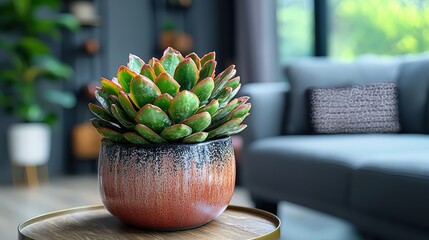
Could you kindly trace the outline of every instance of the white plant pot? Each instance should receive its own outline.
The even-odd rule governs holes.
[[[33,166],[42,165],[47,163],[50,157],[51,145],[51,128],[47,124],[39,123],[24,123],[20,124],[13,124],[9,129],[8,134],[9,148],[9,152],[12,163],[19,166]]]

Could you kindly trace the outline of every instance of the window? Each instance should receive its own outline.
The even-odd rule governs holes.
[[[330,16],[328,29],[330,29],[328,40],[329,44],[329,55],[341,58],[351,59],[358,55],[366,54],[389,55],[413,53],[423,52],[429,50],[429,1],[423,0],[328,0],[328,13]]]
[[[280,63],[284,63],[296,57],[307,56],[312,55],[313,49],[313,0],[277,0],[277,30],[279,46],[279,53]]]

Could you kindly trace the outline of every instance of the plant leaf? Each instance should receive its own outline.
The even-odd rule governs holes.
[[[211,139],[217,137],[228,135],[232,134],[238,130],[237,128],[241,123],[244,120],[240,118],[235,118],[225,123],[213,130],[209,131],[208,139]]]
[[[198,79],[198,71],[197,67],[194,62],[191,58],[186,58],[186,59],[179,63],[179,64],[175,70],[174,74],[174,78],[180,85],[180,90],[190,90],[196,83]]]
[[[192,134],[192,128],[184,124],[176,124],[166,128],[162,131],[160,135],[164,138],[168,140],[174,141],[175,140],[181,139]]]
[[[134,129],[137,132],[146,139],[153,143],[167,143],[167,141],[152,130],[148,127],[142,124],[137,124]]]
[[[196,53],[193,52],[189,54],[184,58],[191,58],[193,60],[199,70],[201,68],[201,64],[200,59]]]
[[[131,80],[130,87],[130,96],[131,100],[135,103],[138,108],[142,107],[148,103],[152,103],[155,99],[161,95],[161,91],[159,89],[151,80],[141,75],[137,75]]]
[[[172,121],[170,120],[168,116],[163,110],[156,106],[151,104],[146,104],[145,106],[140,109],[136,116],[135,121],[138,123],[144,124],[146,126],[152,129],[154,132],[159,133],[165,128],[172,125]]]
[[[130,119],[135,119],[136,114],[137,112],[134,107],[128,96],[125,92],[121,91],[120,91],[118,96],[118,100],[121,106],[124,110]]]
[[[51,89],[47,89],[49,90],[46,90],[44,95],[45,99],[52,103],[57,104],[62,107],[65,108],[73,108],[76,104],[76,99],[75,95],[71,92],[67,91],[62,91]]]
[[[120,124],[126,128],[131,129],[133,129],[135,124],[128,120],[127,117],[126,113],[120,108],[115,104],[112,104],[111,109],[111,111],[114,117],[118,120]]]
[[[174,98],[170,95],[166,93],[162,94],[152,103],[162,109],[164,112],[168,112],[168,110],[171,104],[171,102],[173,99]]]
[[[183,139],[183,142],[186,143],[197,143],[202,142],[206,140],[208,136],[208,133],[206,132],[197,132]]]
[[[161,93],[167,93],[171,95],[171,96],[175,96],[179,91],[180,87],[179,83],[176,82],[169,74],[165,73],[161,73],[156,79],[155,82],[156,86],[160,89]]]
[[[168,53],[162,57],[160,61],[162,65],[165,70],[169,75],[173,76],[176,68],[179,63],[183,60],[183,57],[180,55],[172,53]]]
[[[206,62],[210,61],[211,60],[215,60],[216,56],[216,53],[214,52],[210,52],[206,54],[202,57],[200,63],[201,61],[201,66],[204,66]]]
[[[101,107],[92,103],[89,103],[88,106],[91,112],[99,118],[109,122],[112,122],[117,123],[117,121],[108,111]]]
[[[192,128],[193,133],[200,132],[207,128],[210,125],[211,121],[211,117],[210,113],[206,112],[201,112],[190,117],[183,121],[183,125],[184,124]]]
[[[131,81],[137,74],[130,69],[124,66],[120,66],[118,70],[117,75],[118,81],[126,93],[130,93],[130,83]]]
[[[105,78],[101,77],[100,80],[104,92],[109,95],[118,95],[121,90],[122,90],[121,87],[109,80]]]
[[[183,121],[185,119],[193,115],[198,108],[200,103],[198,97],[193,93],[189,91],[185,90],[180,92],[174,97],[174,98],[171,103],[168,113],[170,117],[175,123],[179,123]]]
[[[128,140],[130,142],[134,144],[139,144],[143,145],[146,144],[150,144],[150,142],[145,139],[140,135],[134,132],[128,132],[123,134],[124,138]]]
[[[204,106],[200,107],[197,111],[197,113],[205,112],[205,111],[209,113],[212,116],[216,113],[219,107],[219,103],[217,99],[213,99],[210,103]]]
[[[149,64],[145,64],[141,67],[140,72],[140,74],[148,78],[154,82],[156,78],[156,76],[154,70],[152,68]]]
[[[191,90],[191,92],[193,92],[199,98],[200,102],[203,102],[209,99],[214,88],[214,82],[212,78],[210,77],[207,78],[197,83]]]
[[[123,136],[122,134],[111,129],[107,128],[97,128],[97,130],[100,134],[102,137],[106,138],[115,142],[127,142],[127,141]]]
[[[215,60],[211,60],[207,62],[206,62],[202,68],[201,67],[200,75],[200,79],[204,79],[208,77],[213,77],[214,75],[217,62]]]
[[[127,65],[128,68],[132,71],[136,73],[140,73],[140,71],[142,67],[145,63],[144,61],[137,56],[133,54],[130,53],[129,56],[129,61]]]

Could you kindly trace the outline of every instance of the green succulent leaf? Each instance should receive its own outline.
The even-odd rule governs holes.
[[[110,114],[110,104],[108,99],[108,95],[101,90],[102,89],[99,89],[95,90],[95,96],[97,100],[105,110],[107,110]]]
[[[89,103],[88,106],[91,112],[99,118],[109,122],[112,122],[117,123],[117,120],[106,110],[102,107],[99,106],[92,103]]]
[[[162,57],[160,61],[163,67],[167,73],[171,76],[173,76],[176,68],[183,58],[183,57],[173,53],[168,53]]]
[[[106,138],[115,142],[127,142],[127,141],[123,136],[122,134],[111,129],[107,128],[97,128],[97,130],[100,134],[102,137]]]
[[[124,131],[120,128],[116,126],[110,122],[101,119],[95,118],[90,119],[90,121],[93,126],[98,129],[99,128],[108,128],[113,130],[117,132],[122,132]]]
[[[163,66],[162,65],[159,61],[160,60],[155,60],[153,68],[156,76],[160,76],[159,75],[166,72]]]
[[[192,128],[184,124],[176,124],[166,128],[162,131],[160,135],[164,138],[168,140],[178,140],[190,135],[191,133],[192,135]]]
[[[233,119],[228,121],[215,129],[212,130],[208,132],[208,139],[210,139],[227,135],[231,135],[234,132],[238,130],[237,127],[242,123],[243,119],[239,118],[235,118]]]
[[[163,55],[164,56],[168,54],[175,54],[181,57],[182,60],[183,58],[183,57],[179,51],[171,47],[168,47],[164,50]]]
[[[201,67],[200,75],[200,79],[204,79],[208,77],[213,77],[213,75],[214,75],[217,62],[215,60],[211,60],[207,62],[206,62],[202,68]]]
[[[204,130],[205,129],[210,125],[211,121],[211,117],[210,113],[206,112],[201,112],[190,117],[183,121],[183,125],[184,124],[192,128],[193,133],[199,132]]]
[[[234,90],[230,87],[224,87],[218,94],[216,98],[218,99],[221,104],[232,92]]]
[[[214,79],[215,83],[215,88],[213,92],[212,97],[217,97],[219,93],[225,86],[230,79],[235,75],[236,71],[234,68],[235,68],[235,65],[230,65],[226,70],[221,73]]]
[[[162,109],[164,112],[168,112],[168,110],[171,104],[171,102],[173,99],[174,98],[170,95],[166,93],[162,94],[152,103]]]
[[[199,70],[201,68],[201,64],[200,59],[196,53],[193,52],[189,54],[184,58],[191,58],[193,60]]]
[[[137,112],[134,107],[128,96],[125,92],[121,91],[120,91],[118,96],[118,100],[120,105],[126,113],[130,119],[135,119],[136,114]]]
[[[124,66],[121,66],[118,70],[117,75],[118,81],[126,93],[130,93],[130,84],[131,80],[138,74],[128,68]]]
[[[234,98],[239,91],[241,87],[241,84],[239,84],[229,95],[229,96],[223,99],[220,105],[220,107],[223,107],[230,102],[232,98]]]
[[[240,77],[238,76],[228,81],[225,86],[231,87],[231,88],[235,90],[236,88],[240,83]]]
[[[167,141],[152,130],[148,127],[142,124],[137,124],[134,129],[138,133],[142,136],[149,141],[153,143],[167,143]]]
[[[209,128],[213,128],[218,126],[224,124],[224,123],[236,118],[240,118],[244,117],[243,120],[249,111],[251,107],[251,104],[249,103],[245,103],[247,104],[242,104],[237,107],[227,115],[218,122],[216,122]],[[214,116],[213,118],[215,118]]]
[[[213,99],[210,103],[204,106],[200,107],[197,111],[197,113],[206,112],[207,112],[212,116],[216,113],[219,108],[219,103],[217,99]]]
[[[208,133],[206,132],[197,132],[183,139],[183,142],[186,143],[197,143],[202,142],[206,140],[208,136]]]
[[[124,133],[123,136],[125,139],[131,143],[136,144],[142,145],[146,144],[150,144],[150,142],[145,139],[140,135],[134,132],[126,132],[128,133]]]
[[[211,60],[215,60],[216,56],[216,53],[215,52],[211,52],[206,54],[201,58],[201,66],[204,66],[206,62],[210,61]]]
[[[143,107],[140,110],[137,114],[135,120],[137,122],[145,125],[152,129],[154,132],[159,133],[164,129],[169,126],[172,125],[172,122],[164,111],[160,108],[156,106],[151,104],[148,104]]]
[[[130,97],[137,107],[141,108],[142,107],[148,103],[152,103],[155,99],[161,95],[161,92],[157,86],[149,79],[141,75],[137,75],[131,80],[130,87]]]
[[[231,101],[230,101],[225,107],[220,110],[213,116],[212,120],[215,122],[219,121],[220,120],[226,116],[231,112],[238,106],[241,104],[239,100],[240,99],[235,99]]]
[[[127,119],[128,118],[125,112],[115,104],[112,104],[111,109],[111,111],[114,117],[118,120],[121,125],[129,129],[133,129],[135,124]]]
[[[151,68],[154,69],[155,63],[155,62],[159,61],[157,58],[153,57],[150,59],[149,59],[148,63]]]
[[[212,78],[210,77],[207,78],[197,83],[191,90],[191,92],[193,92],[199,98],[200,102],[204,102],[204,101],[208,100],[214,88],[214,82]]]
[[[140,72],[140,74],[148,78],[154,82],[156,78],[156,76],[154,70],[152,68],[149,64],[145,64],[141,67]]]
[[[103,90],[107,95],[118,95],[121,90],[122,90],[120,86],[119,86],[113,82],[105,78],[101,77],[100,80]]]
[[[190,58],[186,58],[186,59],[179,63],[179,64],[175,70],[174,75],[174,79],[181,85],[180,90],[190,90],[196,83],[198,79],[198,70],[196,65],[192,59]]]
[[[179,123],[181,122],[195,113],[199,106],[200,101],[199,100],[197,96],[193,93],[189,91],[185,90],[183,90],[175,96],[171,103],[168,113],[170,117],[175,123]]]
[[[160,89],[161,93],[167,93],[171,95],[171,96],[175,96],[179,91],[180,87],[179,83],[176,82],[170,75],[166,73],[162,73],[156,78],[155,82],[156,86]]]
[[[130,53],[129,56],[129,61],[127,65],[129,69],[136,73],[140,73],[140,71],[142,67],[145,63],[144,61],[137,56]]]

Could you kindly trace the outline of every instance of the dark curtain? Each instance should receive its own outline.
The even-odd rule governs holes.
[[[280,81],[279,77],[278,48],[277,40],[276,7],[276,0],[236,0],[236,39],[237,69],[241,77],[243,83],[260,82]]]

